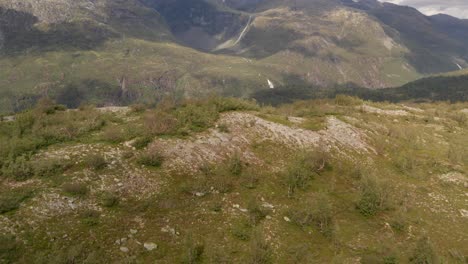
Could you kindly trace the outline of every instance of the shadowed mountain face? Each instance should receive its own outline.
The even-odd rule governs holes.
[[[50,96],[73,94],[66,91],[67,87],[92,83],[107,84],[99,86],[120,89],[120,102],[152,100],[166,95],[190,97],[214,93],[246,97],[259,90],[269,89],[269,82],[281,86],[293,83],[310,84],[326,87],[337,84],[352,83],[369,88],[377,88],[400,85],[428,74],[457,70],[468,66],[468,21],[446,16],[424,16],[415,9],[369,0],[179,0],[0,0],[0,67],[5,70],[0,73],[0,93],[2,104],[0,111],[23,108],[18,100],[46,94]],[[109,101],[96,97],[89,99],[97,104]]]
[[[382,4],[374,0],[357,1],[345,0],[344,3],[352,7],[364,10],[385,25],[397,31],[400,39],[411,51],[405,56],[415,68],[420,72],[426,74],[459,70],[460,66],[465,66],[468,59],[468,21],[459,19],[445,15],[425,16],[415,9],[410,7],[405,7],[387,3]]]

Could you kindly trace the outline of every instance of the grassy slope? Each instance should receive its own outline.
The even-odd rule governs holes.
[[[228,155],[219,157],[216,173],[206,179],[202,173],[179,168],[172,170],[173,159],[165,160],[161,168],[141,166],[137,157],[149,149],[136,150],[121,142],[140,137],[148,132],[143,125],[156,112],[104,114],[92,109],[41,115],[29,131],[26,120],[0,123],[1,142],[6,143],[17,137],[18,127],[26,127],[16,146],[24,146],[30,136],[39,140],[47,129],[35,130],[39,122],[58,131],[66,126],[70,132],[73,126],[82,127],[82,132],[41,149],[30,160],[60,161],[71,164],[57,171],[50,169],[25,181],[14,180],[15,174],[0,178],[1,199],[18,207],[0,215],[1,240],[9,243],[0,243],[0,259],[22,263],[38,262],[51,263],[66,261],[110,262],[135,260],[145,262],[157,260],[162,263],[224,263],[228,262],[239,263],[347,263],[360,259],[364,263],[382,263],[393,260],[405,263],[417,252],[424,257],[435,255],[444,263],[464,263],[468,254],[464,239],[468,227],[461,210],[467,210],[464,196],[468,164],[465,146],[467,127],[466,104],[415,104],[411,109],[401,105],[364,103],[372,107],[363,107],[361,101],[340,96],[335,100],[300,102],[278,108],[263,108],[248,113],[292,127],[302,126],[285,117],[294,116],[305,118],[306,128],[323,129],[325,118],[334,116],[355,126],[376,153],[361,153],[340,145],[332,151],[326,168],[318,172],[289,198],[285,168],[310,168],[308,163],[297,163],[295,154],[301,151],[292,145],[271,141],[260,136],[251,145],[245,146],[244,153],[252,153],[259,161],[244,165],[242,173],[231,166],[242,164]],[[182,145],[191,145],[193,135],[202,141],[216,131],[223,135],[249,137],[247,130],[261,125],[240,120],[245,124],[221,123],[218,129],[212,128],[217,117],[212,101],[199,104],[188,104],[175,109],[163,105],[159,109],[184,121],[184,129],[154,138],[154,142],[176,142],[182,139]],[[356,208],[367,176],[385,183],[383,200],[388,203],[388,208],[366,217]],[[320,216],[330,215],[332,233],[326,236],[316,224],[307,224],[301,227],[284,218],[308,208]],[[86,161],[91,153],[104,156],[109,165],[101,169]],[[217,109],[246,109],[244,104],[219,101]],[[78,183],[87,188],[87,192],[70,191],[65,187],[67,183]],[[316,212],[315,200],[324,195],[330,202]],[[146,251],[140,243],[155,242],[159,247],[152,251]],[[418,241],[427,236],[431,246],[417,249]],[[104,127],[88,125],[100,119],[105,120]],[[189,157],[179,151],[175,153],[183,160]],[[393,109],[403,111],[405,115],[394,115]],[[119,203],[109,203],[109,193]],[[264,201],[275,208],[261,207]],[[440,178],[448,173],[460,175]],[[129,253],[121,252],[121,247],[128,248]],[[115,242],[124,237],[126,242]],[[241,160],[250,160],[241,154]],[[227,122],[222,116],[219,122]],[[58,119],[64,123],[51,122]]]

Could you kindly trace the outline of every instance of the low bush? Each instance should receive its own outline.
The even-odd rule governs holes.
[[[86,184],[82,183],[65,183],[62,187],[63,191],[70,195],[77,196],[85,196],[88,192],[88,188]]]
[[[434,264],[439,263],[437,259],[437,257],[431,244],[428,238],[426,237],[421,237],[417,242],[415,246],[409,259],[410,263],[421,264]]]
[[[132,112],[135,113],[140,113],[145,111],[148,107],[147,105],[143,104],[134,104],[130,106]]]
[[[5,263],[15,263],[17,258],[21,253],[19,250],[20,247],[18,242],[17,241],[15,236],[1,233],[3,234],[0,234],[0,260]]]
[[[103,194],[101,198],[101,204],[105,207],[109,208],[114,207],[118,205],[120,201],[119,196],[113,193],[107,192]]]
[[[140,137],[136,139],[135,139],[132,145],[132,146],[138,150],[145,148],[152,142],[153,138],[150,136],[142,136],[144,137]]]
[[[151,167],[159,167],[163,164],[164,158],[162,154],[161,154],[159,150],[153,147],[142,153],[138,156],[137,161],[140,165],[143,165]]]
[[[110,126],[106,128],[105,128],[102,134],[102,140],[112,143],[120,143],[126,140],[128,136],[126,131],[119,127],[115,126]]]
[[[297,190],[301,189],[305,189],[308,185],[309,181],[316,175],[326,168],[329,159],[327,152],[317,151],[298,154],[288,166],[285,172],[286,183],[288,187],[288,196],[292,196]]]
[[[308,227],[308,226],[317,228],[320,232],[326,236],[331,236],[333,232],[333,207],[328,196],[326,194],[320,193],[305,203],[289,211],[288,215],[292,222],[296,224],[301,227]]]
[[[206,165],[201,169],[201,173],[197,175],[188,182],[182,185],[182,190],[187,193],[192,194],[206,194],[211,192],[228,193],[234,189],[235,183],[233,176],[229,171],[225,165],[218,166]]]
[[[81,222],[85,225],[90,226],[94,226],[98,224],[99,222],[100,214],[99,212],[94,210],[89,209],[82,212],[81,213]]]
[[[239,176],[242,174],[245,167],[245,166],[242,160],[241,159],[241,155],[238,153],[236,153],[228,159],[226,164],[230,173],[235,176]]]
[[[255,101],[251,101],[230,97],[218,97],[216,98],[210,99],[208,103],[212,103],[216,106],[216,110],[221,113],[221,112],[234,111],[239,111],[258,110],[259,108]]]
[[[184,245],[185,243],[184,251],[182,257],[182,263],[187,264],[193,264],[202,263],[204,250],[205,250],[203,243],[199,242],[200,241],[195,241],[192,235],[188,235],[185,240]]]
[[[18,209],[21,204],[26,200],[32,197],[32,191],[28,190],[14,190],[12,191],[7,191],[0,194],[0,214],[6,213]]]
[[[226,125],[228,124],[223,123],[221,125],[220,123],[217,127],[218,131],[222,133],[229,133],[230,131],[228,126]]]
[[[248,210],[249,217],[250,223],[254,226],[258,225],[266,216],[267,214],[266,209],[265,209],[260,205],[256,199],[252,199],[248,204],[247,210]]]
[[[367,177],[362,178],[359,185],[360,193],[360,197],[357,203],[357,208],[362,215],[367,216],[372,216],[381,211],[386,210],[390,208],[390,186],[385,182],[378,180],[374,177],[370,176],[365,176]]]
[[[343,106],[353,106],[362,105],[363,103],[362,99],[359,99],[361,98],[345,95],[340,94],[335,96],[335,104]]]
[[[169,135],[176,134],[178,129],[179,123],[175,116],[169,113],[160,110],[156,110],[145,114],[143,122],[144,122],[144,127],[146,128],[147,132],[153,135]]]
[[[250,240],[252,229],[252,227],[249,221],[245,220],[245,221],[242,220],[235,223],[234,224],[231,229],[231,234],[236,238],[242,241],[246,241]]]
[[[188,102],[175,110],[174,114],[177,120],[179,125],[178,130],[179,134],[184,135],[191,132],[200,132],[214,126],[215,122],[219,117],[219,113],[214,105],[207,104],[202,102]]]
[[[254,264],[266,264],[273,263],[273,257],[272,250],[268,242],[266,242],[262,235],[260,233],[256,233],[253,238],[250,247],[250,258],[249,263]]]
[[[34,175],[38,177],[49,177],[54,176],[60,174],[64,172],[72,166],[72,162],[68,161],[69,160],[49,159],[43,159],[39,160],[36,160],[32,162],[33,172],[34,170]]]
[[[259,179],[256,172],[252,169],[248,169],[247,171],[246,169],[242,175],[242,186],[248,189],[255,189],[257,186],[259,182]]]
[[[107,163],[104,157],[100,154],[90,154],[92,155],[88,155],[85,160],[85,163],[87,167],[88,168],[96,170],[100,170],[104,169],[107,165]]]
[[[33,168],[29,159],[29,157],[23,156],[16,157],[18,158],[8,160],[3,164],[2,169],[1,171],[3,176],[9,178],[14,179],[18,181],[24,181],[34,176],[34,172]]]

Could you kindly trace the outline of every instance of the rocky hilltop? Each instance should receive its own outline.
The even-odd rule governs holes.
[[[43,99],[33,110],[0,120],[0,263],[119,263],[123,262],[200,263],[465,263],[468,255],[466,241],[468,211],[466,196],[468,164],[466,147],[468,104],[378,104],[338,95],[334,100],[305,101],[279,107],[261,107],[252,102],[229,98],[176,102],[166,100],[155,109],[141,106],[96,108],[84,106],[77,110],[68,110]]]

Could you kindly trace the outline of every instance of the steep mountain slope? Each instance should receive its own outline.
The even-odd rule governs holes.
[[[347,0],[343,1],[349,6],[365,10],[369,14],[375,17],[386,26],[398,31],[398,37],[401,41],[410,51],[406,56],[410,63],[421,73],[428,74],[458,70],[468,66],[468,45],[467,41],[468,33],[468,21],[459,19],[445,15],[425,16],[415,9],[410,7],[399,6],[391,3],[380,3],[375,0],[358,1]]]
[[[259,90],[295,83],[328,86],[336,84],[355,83],[363,87],[376,88],[395,86],[414,80],[426,73],[444,71],[466,66],[464,34],[465,25],[456,19],[437,17],[414,35],[419,24],[409,24],[408,29],[393,21],[395,16],[402,16],[401,20],[413,16],[425,21],[429,18],[411,12],[398,14],[400,9],[367,0],[368,5],[338,1],[312,0],[285,1],[197,0],[134,0],[128,1],[94,0],[58,0],[36,1],[0,0],[0,88],[1,112],[25,109],[41,96],[50,96],[70,106],[76,106],[83,102],[92,102],[98,104],[114,104],[153,100],[164,96],[191,97],[214,93],[246,97]],[[385,19],[388,12],[392,19]],[[416,40],[408,38],[415,35]]]

